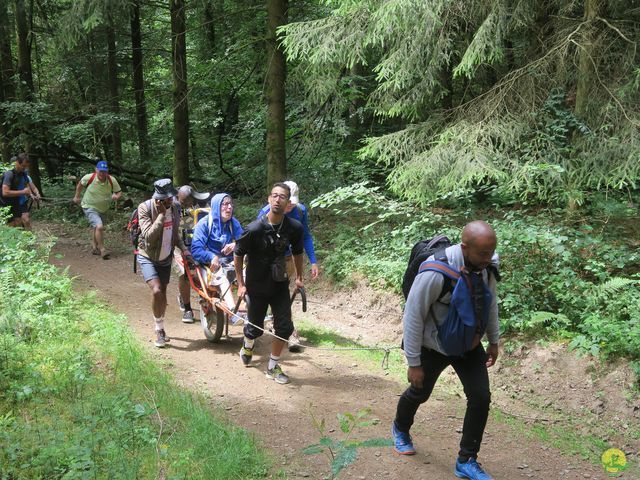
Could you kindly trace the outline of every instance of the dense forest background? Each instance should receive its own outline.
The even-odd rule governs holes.
[[[108,159],[128,187],[147,189],[152,178],[172,174],[176,183],[228,189],[241,194],[262,192],[266,183],[291,175],[310,193],[322,193],[336,187],[367,181],[417,205],[460,200],[559,205],[577,209],[593,191],[632,193],[639,175],[640,72],[637,48],[640,8],[636,1],[565,0],[429,1],[394,0],[304,1],[249,1],[1,0],[0,5],[0,117],[3,159],[25,148],[34,160],[34,181],[59,178],[98,156]]]

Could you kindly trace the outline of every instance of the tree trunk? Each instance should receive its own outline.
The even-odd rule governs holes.
[[[362,114],[362,110],[366,103],[364,95],[357,95],[351,100],[351,104],[346,113],[346,123],[348,127],[348,133],[345,139],[345,143],[355,149],[358,148],[358,142],[362,136],[362,128],[364,124],[364,119]],[[350,85],[351,90],[355,92],[361,88],[361,79],[365,74],[365,67],[360,63],[355,63],[350,70],[350,74],[352,78]]]
[[[116,33],[111,19],[107,28],[107,62],[109,93],[109,102],[111,111],[114,115],[118,116],[120,112],[119,106],[118,79],[116,43]],[[122,146],[120,128],[118,121],[113,124],[111,137],[113,142],[113,159],[118,163],[122,163]]]
[[[277,37],[277,28],[287,23],[287,14],[288,0],[267,0],[267,35],[266,42],[267,60],[266,85],[267,109],[266,127],[267,179],[268,189],[274,183],[285,179],[286,173],[285,120],[285,92],[286,64],[284,54]]]
[[[204,30],[207,48],[210,52],[211,57],[215,51],[216,45],[215,20],[213,0],[204,0],[203,10]]]
[[[8,8],[8,0],[0,0],[0,102],[11,101],[15,100],[14,69],[11,48],[11,26],[9,25]],[[8,134],[7,129],[4,124],[4,116],[0,111],[0,151],[2,160],[7,163],[11,160],[11,143]]]
[[[189,126],[186,52],[186,34],[185,5],[184,0],[170,0],[171,23],[172,35],[173,83],[174,131],[174,157],[173,180],[175,185],[183,185],[189,183]]]
[[[578,77],[576,90],[575,109],[575,115],[580,119],[585,120],[589,117],[590,98],[593,98],[593,94],[597,80],[597,74],[595,70],[595,62],[593,58],[597,48],[596,42],[597,34],[595,23],[596,17],[601,16],[602,0],[585,0],[584,5],[584,33],[580,42],[579,54]]]
[[[26,102],[33,102],[35,98],[31,60],[31,45],[29,41],[29,37],[32,33],[29,28],[24,0],[15,0],[15,14],[17,38],[18,70],[20,81],[20,99]],[[43,191],[41,181],[38,157],[35,155],[31,159],[30,176],[41,193]],[[25,152],[28,154],[35,150],[32,146],[30,141],[26,140],[24,147]]]
[[[194,133],[191,129],[189,133],[190,145],[190,150],[191,158],[193,166],[193,170],[196,175],[196,178],[200,176],[202,169],[197,156],[196,141],[194,137]]]
[[[149,165],[150,161],[150,152],[148,136],[148,124],[146,108],[143,66],[142,42],[140,18],[140,2],[137,0],[133,2],[131,14],[132,61],[133,63],[133,84],[136,107],[136,114],[138,138],[140,157],[144,165]]]
[[[33,101],[34,97],[34,88],[31,61],[31,51],[29,37],[31,33],[28,26],[27,17],[24,0],[15,0],[15,12],[17,39],[18,55],[18,68],[21,86],[20,86],[21,98],[25,101]]]

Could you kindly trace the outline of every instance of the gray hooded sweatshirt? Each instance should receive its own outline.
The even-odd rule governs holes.
[[[409,366],[421,366],[420,356],[422,347],[445,354],[437,336],[437,325],[441,325],[445,321],[448,311],[451,293],[446,293],[442,299],[438,300],[444,286],[444,277],[442,273],[430,271],[426,271],[416,276],[411,288],[406,302],[403,319],[404,335],[404,350]],[[493,296],[486,331],[486,336],[491,344],[498,343],[499,333],[498,311],[496,289],[496,280],[494,275],[489,275],[485,268],[482,273],[483,280],[490,290]],[[465,266],[461,246],[457,244],[447,248],[446,253],[449,265],[457,270]],[[494,254],[491,264],[498,265],[498,255]],[[433,256],[428,260],[434,260]]]

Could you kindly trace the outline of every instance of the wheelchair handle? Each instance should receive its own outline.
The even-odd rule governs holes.
[[[294,301],[297,294],[299,293],[301,298],[302,304],[302,311],[306,313],[307,309],[307,300],[306,291],[304,287],[300,287],[302,288],[296,288],[293,293],[291,299],[291,303],[292,305]]]

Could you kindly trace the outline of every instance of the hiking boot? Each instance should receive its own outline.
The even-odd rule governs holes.
[[[456,460],[455,468],[454,473],[456,477],[465,479],[474,480],[493,480],[493,478],[482,469],[481,465],[477,462],[475,458],[470,458],[466,463],[462,463],[458,460]]]
[[[160,330],[156,331],[156,339],[154,343],[156,347],[160,348],[164,348],[166,343],[170,340],[169,339],[166,335],[166,334],[164,329]]]
[[[177,298],[178,302],[179,309],[184,312],[185,310],[184,302],[182,300],[181,295],[178,294]]]
[[[192,310],[185,310],[182,317],[182,322],[186,324],[193,324],[194,322],[194,314]]]
[[[294,331],[288,340],[288,348],[290,352],[292,352],[296,353],[301,351],[300,337],[298,332],[299,331],[295,330]]]
[[[394,451],[401,455],[414,455],[416,452],[412,442],[412,436],[407,432],[402,432],[398,430],[394,421],[392,427],[392,434],[394,445]]]
[[[244,366],[247,367],[249,366],[252,359],[253,351],[253,349],[249,349],[244,346],[240,350],[239,354],[241,359]]]
[[[267,369],[266,376],[269,379],[273,379],[276,383],[283,384],[288,384],[290,381],[289,377],[285,374],[283,372],[280,366],[277,363],[273,369]]]

